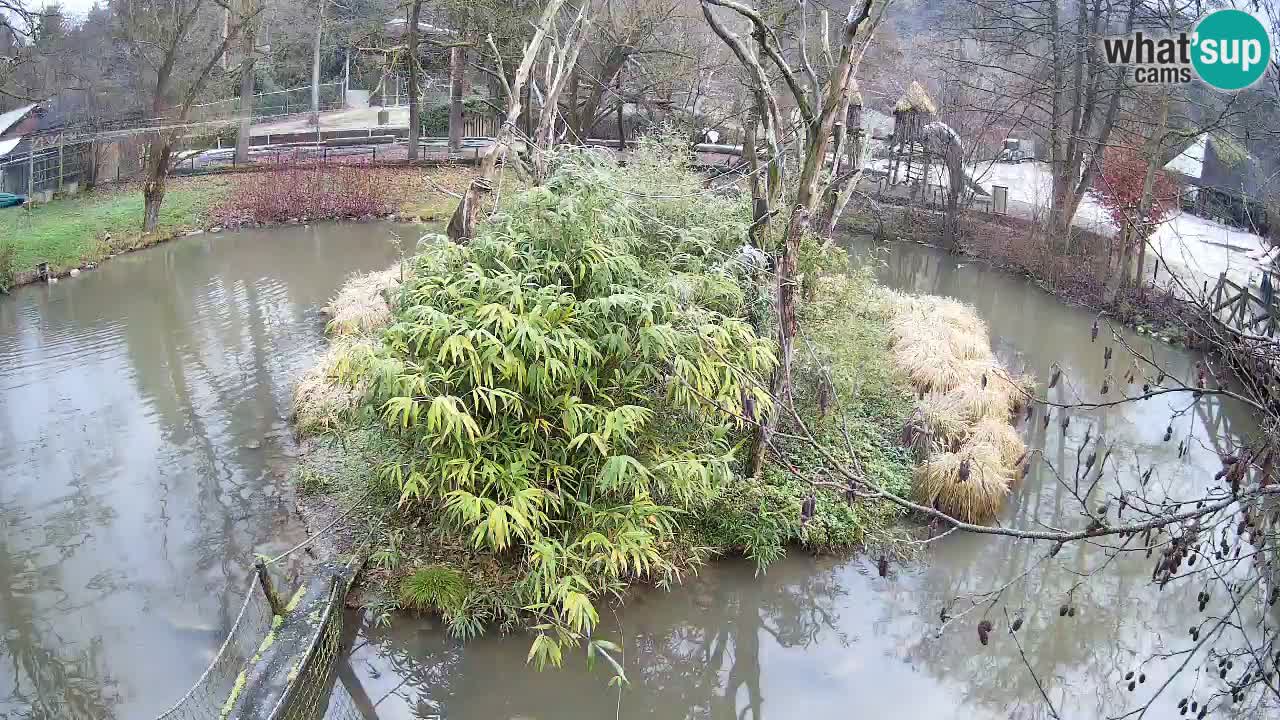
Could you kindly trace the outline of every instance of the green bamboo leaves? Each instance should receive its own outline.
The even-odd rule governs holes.
[[[744,404],[767,413],[771,402],[764,383],[776,363],[773,342],[759,336],[742,317],[745,293],[724,265],[745,236],[746,207],[691,204],[679,214],[617,191],[630,170],[571,164],[548,184],[506,200],[507,212],[486,222],[468,244],[427,243],[402,287],[379,349],[352,363],[350,380],[363,383],[400,453],[380,474],[400,489],[402,505],[433,510],[469,547],[523,564],[521,595],[538,624],[530,662],[559,664],[561,646],[587,637],[599,620],[591,599],[641,577],[664,578],[674,572],[672,549],[680,518],[714,500],[731,478],[735,451],[742,438]]]

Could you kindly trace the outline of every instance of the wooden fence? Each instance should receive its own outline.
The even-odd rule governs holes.
[[[1277,327],[1277,310],[1275,294],[1271,289],[1269,277],[1264,276],[1264,285],[1256,291],[1229,280],[1223,272],[1212,292],[1207,294],[1210,299],[1210,315],[1229,330],[1241,335],[1274,337]]]

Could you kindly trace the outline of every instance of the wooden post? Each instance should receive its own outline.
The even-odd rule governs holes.
[[[58,185],[58,190],[61,194],[64,188],[64,171],[65,167],[64,162],[64,136],[60,134],[59,136],[58,153],[59,172]]]
[[[284,615],[284,606],[274,587],[273,583],[268,573],[265,563],[262,559],[258,559],[255,563],[255,571],[258,578],[259,584],[272,610],[273,615]]]
[[[35,140],[32,138],[29,150],[28,165],[28,203],[33,202],[35,187]]]

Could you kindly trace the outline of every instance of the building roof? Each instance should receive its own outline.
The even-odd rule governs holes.
[[[913,81],[902,97],[898,100],[894,107],[894,113],[911,112],[923,112],[931,114],[938,112],[936,106],[924,89],[917,81]]]
[[[19,123],[30,113],[38,107],[37,103],[28,105],[0,114],[0,136],[4,135],[6,131]]]
[[[1265,182],[1260,163],[1250,155],[1240,142],[1222,132],[1205,132],[1196,137],[1176,156],[1165,165],[1165,169],[1176,172],[1183,176],[1193,185],[1215,189],[1226,193],[1256,197],[1264,188]]]

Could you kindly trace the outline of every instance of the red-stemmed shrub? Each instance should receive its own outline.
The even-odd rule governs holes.
[[[1095,184],[1095,191],[1101,203],[1108,211],[1117,227],[1122,229],[1131,223],[1137,223],[1143,237],[1172,214],[1178,207],[1179,185],[1161,168],[1155,172],[1152,189],[1152,201],[1145,222],[1138,215],[1149,160],[1132,147],[1110,147],[1104,153],[1100,176]]]
[[[372,167],[360,162],[322,163],[298,162],[268,171],[244,173],[236,177],[226,201],[213,214],[223,226],[234,227],[249,224],[269,224],[295,220],[337,219],[387,215],[397,208],[397,181],[395,169]]]

